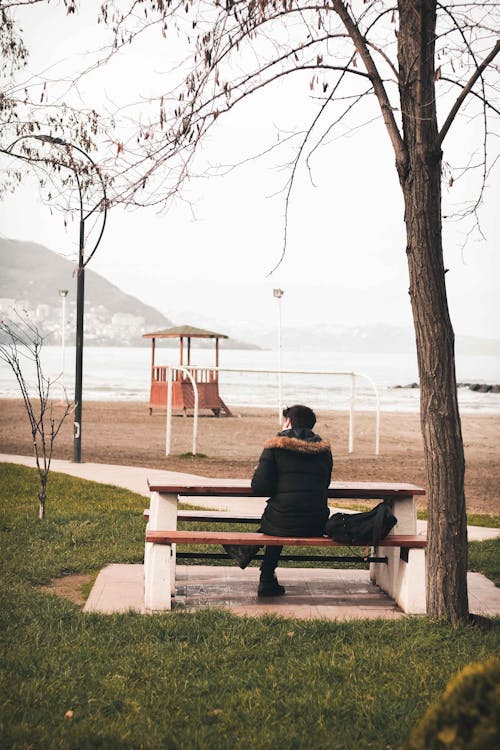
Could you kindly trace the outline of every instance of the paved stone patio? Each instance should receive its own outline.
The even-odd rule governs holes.
[[[259,569],[251,567],[243,571],[236,567],[189,565],[178,565],[176,596],[172,611],[193,611],[206,607],[226,608],[236,615],[259,616],[269,614],[308,619],[319,618],[335,620],[374,618],[394,619],[406,616],[389,597],[369,580],[369,571],[346,569],[279,568],[279,580],[286,588],[286,596],[259,600],[256,594],[259,575]],[[84,608],[85,612],[111,613],[133,611],[145,614],[144,605],[143,565],[111,564],[100,572]],[[468,573],[470,612],[487,616],[500,616],[500,589],[479,573]]]

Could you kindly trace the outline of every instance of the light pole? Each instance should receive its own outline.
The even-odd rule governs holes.
[[[61,400],[64,401],[66,396],[65,383],[65,339],[66,317],[66,298],[68,294],[68,289],[59,289],[59,295],[62,301],[61,337],[62,359],[61,382]]]
[[[278,420],[281,424],[282,418],[282,315],[281,302],[284,292],[282,289],[276,288],[273,291],[273,296],[278,300]]]
[[[81,148],[58,137],[40,134],[22,135],[7,147],[4,152],[28,162],[48,162],[51,166],[64,167],[71,170],[74,174],[78,189],[79,203],[79,241],[77,287],[76,340],[75,386],[74,439],[74,462],[81,463],[82,417],[82,394],[84,311],[85,267],[93,256],[100,242],[105,228],[107,213],[107,198],[105,184],[99,169],[90,156]],[[70,154],[71,149],[76,151],[88,160],[93,171],[98,177],[103,196],[86,214],[84,210],[83,191],[80,173],[83,172],[80,165],[74,161]],[[18,142],[28,138],[32,138],[52,145],[64,147],[70,161],[64,161],[39,157],[35,158],[27,154],[16,154],[11,151]],[[92,250],[85,259],[84,255],[85,241],[85,221],[100,208],[102,209],[102,225],[96,242]]]

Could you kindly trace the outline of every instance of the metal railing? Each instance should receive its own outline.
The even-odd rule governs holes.
[[[182,371],[185,376],[185,379],[190,381],[192,385],[194,394],[193,438],[192,439],[192,454],[196,455],[198,420],[198,405],[199,401],[197,384],[195,379],[188,369],[183,367],[177,367],[175,368],[167,367],[167,407],[166,430],[166,456],[170,455],[171,447],[171,432],[172,410],[172,376],[173,372]]]
[[[172,366],[156,365],[152,367],[152,382],[167,382],[168,375],[167,370],[171,370],[172,382],[185,382],[192,379],[187,375],[190,370],[197,384],[218,382],[218,377],[217,368],[185,366]]]
[[[215,373],[218,381],[218,372],[237,373],[251,373],[258,374],[334,376],[350,377],[351,383],[349,402],[349,425],[348,452],[352,453],[354,449],[355,414],[357,393],[356,386],[356,378],[364,378],[372,388],[376,403],[375,440],[375,455],[379,455],[380,449],[380,400],[378,390],[376,385],[370,376],[353,371],[295,370],[267,370],[236,368],[199,368],[191,366],[182,367],[161,366],[166,371],[167,393],[166,456],[170,455],[171,445],[172,397],[172,382],[177,379],[177,375],[181,372],[183,380],[189,380],[193,386],[194,396],[194,408],[192,454],[196,455],[196,447],[198,424],[198,394],[197,383],[208,382],[215,382],[211,380],[199,380],[197,373]],[[281,412],[277,416],[281,422]],[[175,372],[176,378],[172,377]]]

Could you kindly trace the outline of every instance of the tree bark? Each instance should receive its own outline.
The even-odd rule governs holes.
[[[40,475],[40,489],[38,493],[39,505],[39,509],[38,516],[41,521],[45,518],[46,493],[47,476]]]
[[[441,217],[441,152],[438,140],[434,77],[434,51],[436,4],[433,0],[399,0],[400,24],[398,38],[399,80],[404,141],[407,148],[406,164],[398,170],[404,197],[410,296],[414,322],[420,383],[420,413],[428,486],[427,608],[429,616],[444,618],[453,624],[468,620],[467,569],[467,538],[464,478],[465,465],[455,372],[454,335],[448,308],[443,257]]]

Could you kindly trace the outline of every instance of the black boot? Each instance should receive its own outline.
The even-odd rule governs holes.
[[[285,594],[285,586],[280,585],[275,574],[273,573],[272,577],[261,573],[258,591],[258,597],[268,597],[281,596]]]
[[[223,545],[224,550],[235,560],[241,569],[245,569],[259,550],[260,546],[238,545]]]

